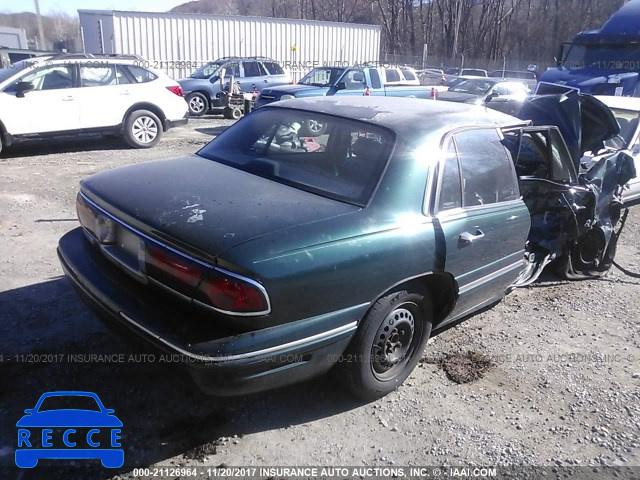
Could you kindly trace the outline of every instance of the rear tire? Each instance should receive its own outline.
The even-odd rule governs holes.
[[[149,148],[155,146],[159,141],[163,132],[163,128],[162,123],[158,117],[152,112],[147,110],[136,110],[130,114],[125,122],[124,131],[124,138],[129,145],[134,148]]]
[[[432,304],[428,294],[414,293],[404,290],[391,293],[379,299],[371,308],[362,321],[359,328],[339,363],[335,366],[335,373],[339,382],[352,394],[366,401],[371,401],[386,395],[400,386],[413,370],[421,357],[432,328]]]
[[[210,108],[208,99],[201,93],[195,92],[187,95],[186,100],[187,101],[190,115],[197,117],[204,115]]]

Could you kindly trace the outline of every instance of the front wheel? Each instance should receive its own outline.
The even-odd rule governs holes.
[[[415,367],[421,356],[432,329],[432,306],[428,294],[420,294],[403,290],[392,293],[378,300],[364,317],[357,332],[336,368],[336,374],[342,385],[354,395],[366,401],[371,401],[384,396],[394,390],[403,383]]]
[[[201,93],[194,92],[186,96],[186,100],[188,104],[189,113],[193,116],[202,116],[207,111],[209,107],[209,103],[206,97]]]
[[[154,113],[147,110],[138,110],[131,113],[125,122],[124,137],[127,143],[134,148],[148,148],[152,147],[158,143],[162,135],[163,130],[161,121]]]

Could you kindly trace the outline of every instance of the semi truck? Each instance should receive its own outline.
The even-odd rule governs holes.
[[[537,89],[537,94],[556,93],[559,88],[572,88],[588,94],[599,95],[640,96],[640,0],[631,0],[612,15],[600,29],[579,32],[571,42],[562,44],[556,57],[557,67],[548,70],[542,74]]]

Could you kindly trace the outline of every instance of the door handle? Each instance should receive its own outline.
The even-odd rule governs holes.
[[[130,92],[128,91],[125,91],[121,92],[121,95],[130,95]]]
[[[480,239],[484,237],[486,235],[479,229],[477,229],[475,235],[468,232],[464,232],[460,234],[459,238],[460,242],[464,244],[465,245],[469,245],[473,243],[475,241]]]
[[[73,101],[74,99],[74,97],[72,96],[66,96],[68,97],[64,97],[63,96],[62,101]]]
[[[268,80],[266,79],[265,78],[264,83],[268,83]]]

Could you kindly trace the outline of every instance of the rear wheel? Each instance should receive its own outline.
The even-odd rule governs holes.
[[[127,143],[134,148],[148,148],[152,147],[158,143],[162,135],[162,124],[159,118],[153,112],[146,110],[138,110],[131,113],[125,122],[124,137]]]
[[[209,103],[205,95],[201,93],[195,92],[187,95],[186,100],[188,104],[189,112],[192,116],[201,116],[207,112],[209,108]]]
[[[420,294],[402,290],[390,294],[378,300],[366,315],[342,359],[336,367],[336,375],[343,386],[356,396],[368,401],[374,400],[388,394],[402,384],[415,367],[421,356],[432,329],[432,306],[428,294]]]

